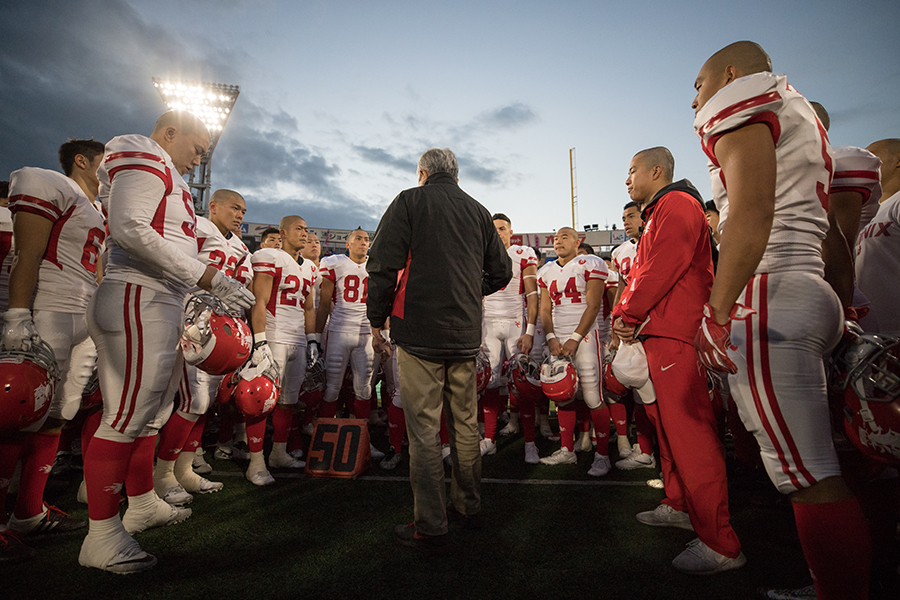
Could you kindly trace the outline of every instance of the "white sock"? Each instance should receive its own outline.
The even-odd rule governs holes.
[[[145,512],[151,512],[156,510],[156,506],[159,499],[155,491],[152,490],[137,496],[128,496],[128,511]]]
[[[250,458],[250,462],[248,468],[248,473],[255,473],[261,471],[267,470],[265,459],[262,451],[258,452],[252,452],[249,454]]]
[[[272,450],[271,455],[276,455],[281,458],[286,457],[287,453],[286,449],[288,444],[285,442],[283,443],[273,443],[273,447]]]
[[[182,452],[178,459],[174,463],[174,476],[181,485],[189,492],[199,490],[200,480],[203,479],[192,470],[192,465],[194,454],[187,452]]]
[[[164,496],[166,491],[179,483],[175,473],[175,468],[177,461],[168,461],[157,459],[153,472],[154,490],[160,497]]]

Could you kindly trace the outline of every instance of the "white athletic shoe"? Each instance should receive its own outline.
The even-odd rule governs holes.
[[[86,567],[91,567],[119,574],[128,574],[148,570],[155,566],[157,562],[156,558],[142,550],[136,540],[123,531],[121,535],[111,539],[102,539],[89,533],[82,544],[79,556],[79,564]]]
[[[270,474],[268,470],[264,469],[253,473],[247,472],[245,475],[248,481],[258,486],[264,486],[273,485],[275,481],[274,477]]]
[[[535,442],[529,442],[525,444],[525,462],[529,464],[540,464],[540,459],[538,451]]]
[[[216,460],[231,460],[233,457],[233,448],[229,445],[223,445],[219,444],[214,452],[213,457]]]
[[[562,447],[549,456],[541,458],[539,463],[549,465],[572,464],[577,463],[577,457],[575,453],[570,451],[564,447]]]
[[[672,565],[682,573],[697,575],[709,575],[742,567],[746,564],[746,558],[742,552],[735,558],[729,558],[713,550],[697,538],[687,544],[687,548],[672,561]]]
[[[561,437],[557,434],[555,434],[550,426],[548,421],[541,421],[539,425],[539,431],[542,437],[548,440],[553,441],[558,441]]]
[[[796,589],[770,589],[765,591],[763,597],[768,599],[777,600],[816,600],[817,596],[814,585]]]
[[[616,468],[622,470],[634,470],[640,468],[656,468],[656,463],[655,458],[653,455],[642,453],[638,450],[627,457],[615,463]]]
[[[485,438],[480,441],[480,451],[482,456],[488,455],[492,455],[497,453],[497,446],[495,442],[489,438]]]
[[[394,470],[399,464],[402,458],[402,452],[396,452],[391,448],[386,456],[379,464],[380,468],[384,470]]]
[[[647,511],[641,512],[636,515],[637,520],[645,525],[664,527],[675,527],[693,531],[688,513],[683,511],[677,511],[667,504],[660,504],[657,508],[651,511]]]
[[[238,441],[233,444],[232,449],[232,454],[231,458],[235,460],[249,460],[250,456],[250,451],[248,445],[245,441]]]
[[[377,449],[375,446],[370,443],[370,456],[373,461],[379,461],[385,458],[385,453]]]
[[[288,453],[290,456],[296,459],[302,459],[304,455],[304,454],[303,450],[298,448]]]
[[[617,449],[618,447],[618,454],[620,459],[624,459],[631,455],[634,451],[631,444],[627,439],[619,439]],[[634,445],[637,446],[637,444]]]
[[[499,435],[503,436],[507,436],[512,435],[519,433],[520,429],[520,424],[519,415],[515,413],[510,415],[510,419],[508,423],[500,430]]]
[[[123,526],[128,533],[132,535],[150,528],[166,526],[179,523],[189,518],[192,513],[191,509],[172,505],[157,497],[152,509],[139,511],[129,506],[122,519]]]
[[[217,492],[223,489],[224,485],[222,482],[214,482],[202,477],[198,477],[199,481],[196,482],[190,491],[191,493],[208,494]]]
[[[201,448],[198,448],[195,452],[192,462],[192,470],[199,475],[207,474],[212,472],[212,466],[207,463],[204,456],[205,451]]]
[[[311,422],[304,425],[301,429],[301,433],[305,435],[310,437],[313,435],[314,431],[314,424]]]
[[[591,467],[588,472],[588,475],[597,477],[604,476],[609,473],[611,466],[609,457],[595,452],[594,460]]]
[[[77,502],[83,504],[87,504],[88,500],[86,488],[86,483],[83,478],[79,486],[76,497]]]
[[[441,450],[443,460],[447,465],[451,465],[452,463],[451,449],[449,444],[443,444]]]
[[[286,468],[299,469],[304,468],[306,464],[305,461],[297,459],[289,455],[278,455],[273,453],[269,456],[268,463],[271,468]]]
[[[161,497],[164,501],[173,506],[183,506],[189,504],[193,501],[193,496],[180,484],[168,487]]]

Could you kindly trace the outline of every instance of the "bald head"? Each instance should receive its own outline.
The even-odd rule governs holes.
[[[209,132],[205,124],[194,114],[188,111],[182,110],[170,110],[159,117],[155,125],[151,138],[160,134],[168,128],[175,127],[181,134],[188,135],[199,133],[209,136]]]
[[[222,203],[233,200],[241,203],[245,203],[244,199],[241,194],[235,191],[226,189],[219,189],[213,193],[210,199],[210,203]]]
[[[651,170],[655,167],[660,167],[662,183],[665,185],[672,183],[674,176],[674,168],[675,164],[674,157],[668,149],[660,146],[647,149],[640,151],[634,156],[634,160],[640,161],[646,167]]]
[[[755,73],[772,71],[771,59],[759,44],[751,41],[738,41],[723,48],[714,54],[706,62],[713,70],[720,71],[732,65],[736,70],[736,77],[741,77]]]
[[[881,170],[881,182],[883,193],[880,201],[885,200],[900,191],[900,138],[887,138],[875,142],[869,145],[867,149],[881,159],[882,163]]]

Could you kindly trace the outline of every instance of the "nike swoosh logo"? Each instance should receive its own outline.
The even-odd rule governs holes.
[[[660,369],[660,370],[664,372],[665,371],[674,366],[675,366],[675,363],[674,363]]]

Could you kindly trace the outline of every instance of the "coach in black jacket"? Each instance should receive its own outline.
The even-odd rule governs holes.
[[[420,186],[401,192],[388,208],[379,224],[367,263],[369,277],[367,315],[373,330],[373,344],[378,353],[389,349],[381,333],[390,316],[390,335],[397,348],[401,395],[410,443],[410,477],[415,499],[415,524],[398,526],[394,531],[401,543],[419,548],[440,544],[447,531],[446,494],[440,444],[438,434],[442,409],[446,408],[453,461],[451,488],[452,509],[473,522],[480,509],[481,457],[479,447],[474,359],[481,345],[482,297],[503,288],[511,279],[511,263],[487,210],[457,186],[458,162],[450,149],[430,149],[419,159],[417,175]]]

